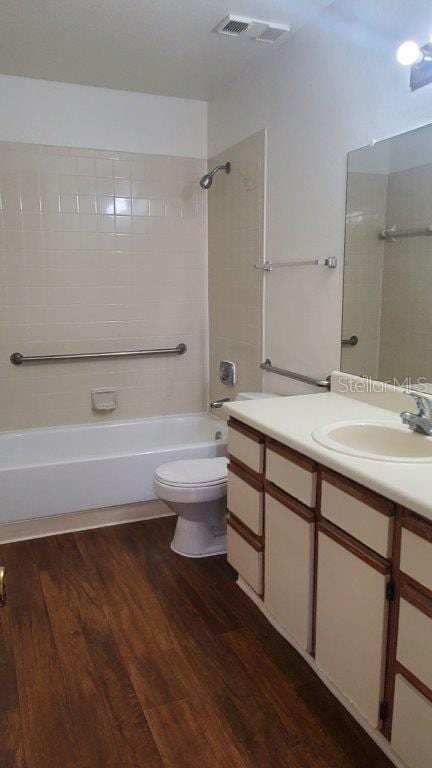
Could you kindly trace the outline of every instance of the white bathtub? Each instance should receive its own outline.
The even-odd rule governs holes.
[[[226,454],[227,430],[223,422],[204,414],[163,417],[124,422],[56,428],[36,429],[0,433],[0,523],[24,520],[155,499],[152,478],[156,467],[163,463],[180,459],[212,457]]]

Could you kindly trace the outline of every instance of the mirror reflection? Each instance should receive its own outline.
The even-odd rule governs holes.
[[[348,170],[341,370],[401,385],[423,384],[432,380],[432,127],[427,126],[349,153]]]

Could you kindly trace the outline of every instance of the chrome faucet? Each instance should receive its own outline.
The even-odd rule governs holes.
[[[432,398],[413,391],[406,390],[405,393],[414,399],[418,408],[418,412],[414,414],[414,413],[404,411],[400,415],[403,423],[409,426],[410,429],[423,435],[428,436],[432,436]]]
[[[230,402],[232,400],[228,397],[225,397],[215,400],[210,403],[210,408],[213,409],[217,409],[222,408],[223,404],[227,402]]]

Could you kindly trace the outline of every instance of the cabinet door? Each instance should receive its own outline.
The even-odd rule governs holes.
[[[383,696],[387,631],[388,604],[386,597],[387,566],[385,561],[369,553],[359,544],[330,524],[322,522],[319,527],[318,548],[316,630],[315,656],[318,666],[373,727],[378,727],[380,702]]]
[[[399,673],[396,678],[392,734],[391,743],[396,752],[404,761],[409,768],[430,768],[432,751],[432,701],[426,697]]]
[[[267,493],[265,498],[266,520],[265,547],[265,607],[283,629],[305,650],[310,650],[311,644],[313,568],[314,515],[309,509],[304,515],[294,509],[301,506],[293,504],[289,507],[281,494],[273,495]]]

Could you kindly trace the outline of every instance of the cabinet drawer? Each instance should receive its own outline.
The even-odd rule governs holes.
[[[268,489],[265,502],[266,508],[265,606],[269,613],[288,634],[305,650],[311,651],[314,533],[314,511],[302,507],[298,502],[287,501],[282,493]]]
[[[430,768],[431,764],[432,722],[432,702],[399,673],[396,678],[391,742],[395,752],[399,755],[409,768]]]
[[[309,507],[315,508],[317,467],[315,463],[286,447],[270,439],[267,444],[266,455],[266,479]]]
[[[321,498],[320,509],[321,515],[385,558],[391,557],[392,551],[394,512],[394,505],[381,497],[328,471],[323,471],[321,483]]]
[[[400,567],[401,571],[414,579],[428,589],[432,591],[432,525],[425,521],[422,521],[412,516],[404,516],[402,524],[401,543],[401,554]]]
[[[229,518],[227,528],[227,557],[228,561],[239,574],[259,596],[263,594],[263,559],[262,544],[254,541],[249,536],[247,539],[244,537],[246,533],[236,521]]]
[[[399,622],[396,660],[405,667],[423,683],[432,690],[432,600],[411,588],[403,588],[403,593],[408,599],[401,596],[399,612]],[[431,751],[432,749],[432,733],[431,735]]]
[[[240,423],[230,419],[228,426],[228,454],[259,475],[263,474],[264,468],[264,437],[250,428]]]
[[[263,531],[263,494],[262,485],[251,477],[231,463],[228,469],[227,504],[228,511],[242,522],[252,531],[260,537]]]

